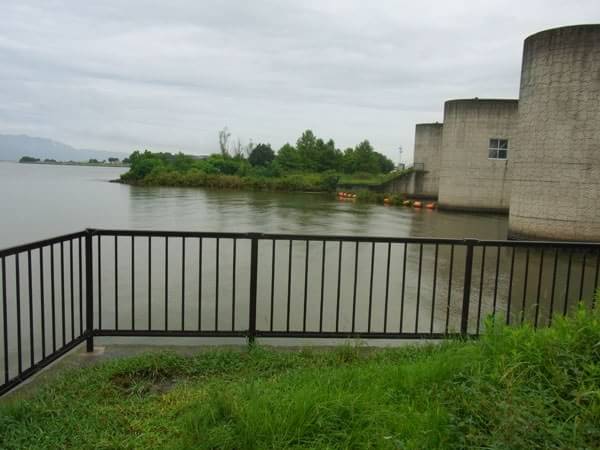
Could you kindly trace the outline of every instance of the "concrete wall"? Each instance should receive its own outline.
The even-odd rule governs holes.
[[[441,158],[443,124],[437,123],[427,123],[425,124],[417,124],[415,128],[414,164],[423,163],[425,172],[421,175],[421,179],[418,185],[419,192],[412,193],[432,197],[437,197],[439,189],[439,174]]]
[[[520,115],[518,133],[518,146],[514,160],[513,192],[510,207],[509,232],[512,237],[528,237],[571,240],[600,240],[600,24],[559,28],[536,33],[525,40],[520,91]]]
[[[424,189],[428,173],[423,171],[412,171],[394,179],[382,185],[382,191],[388,193],[405,194],[411,198],[435,200],[437,199],[437,193],[429,192]]]
[[[514,154],[514,140],[516,133],[518,114],[518,101],[499,99],[469,99],[465,100],[453,100],[445,102],[439,187],[439,207],[449,209],[508,212],[511,188],[510,161]],[[508,139],[508,160],[488,159],[489,140],[494,138]]]

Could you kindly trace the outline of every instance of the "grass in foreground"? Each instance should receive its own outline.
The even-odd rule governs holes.
[[[333,351],[278,352],[257,347],[248,352],[214,351],[187,358],[165,353],[114,361],[98,367],[67,372],[57,381],[42,387],[31,399],[14,401],[0,408],[0,448],[163,448],[204,449],[359,448],[419,449],[474,448],[499,449],[568,448],[597,448],[600,441],[600,313],[580,311],[574,317],[558,321],[552,328],[535,332],[529,327],[513,328],[488,326],[488,334],[479,341],[451,342],[436,346],[370,351],[350,345]]]

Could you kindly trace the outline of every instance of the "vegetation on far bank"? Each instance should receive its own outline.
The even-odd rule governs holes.
[[[85,165],[97,166],[120,167],[126,167],[129,163],[129,159],[125,157],[122,161],[115,157],[110,157],[106,160],[100,160],[92,158],[87,161],[63,161],[47,158],[43,159],[29,156],[24,156],[19,159],[19,163],[36,164],[63,165],[78,165],[76,166]]]
[[[177,154],[135,151],[130,157],[130,170],[120,177],[123,182],[133,184],[163,186],[201,186],[219,188],[283,191],[314,191],[329,192],[334,191],[339,182],[357,182],[362,185],[379,184],[396,175],[393,162],[383,155],[375,151],[369,142],[365,140],[353,148],[348,148],[343,151],[335,147],[333,140],[323,141],[307,129],[297,141],[295,146],[286,144],[276,152],[267,144],[250,145],[245,155],[240,145],[233,153],[225,143],[221,141],[221,152],[204,158],[197,158],[181,153]]]
[[[97,367],[70,370],[42,387],[29,398],[12,400],[0,406],[0,447],[5,449],[106,448],[240,449],[330,449],[363,448],[402,449],[454,449],[475,448],[498,449],[598,448],[600,429],[600,312],[580,310],[570,318],[556,320],[552,328],[535,331],[529,326],[511,328],[488,321],[486,333],[479,340],[447,342],[437,345],[372,350],[357,346],[344,346],[331,351],[305,349],[297,352],[274,351],[255,346],[249,351],[216,350],[190,357],[159,353],[107,362]]]

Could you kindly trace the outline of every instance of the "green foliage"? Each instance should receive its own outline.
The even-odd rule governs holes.
[[[28,156],[24,156],[18,161],[21,163],[33,163],[38,162],[41,160],[38,158]]]
[[[130,164],[130,170],[120,177],[125,182],[134,184],[175,186],[199,186],[279,190],[334,191],[341,174],[363,173],[372,178],[380,178],[393,169],[393,163],[383,155],[375,152],[369,142],[365,141],[353,149],[348,150],[344,153],[337,149],[333,140],[325,141],[316,137],[312,131],[308,130],[303,133],[294,146],[286,143],[275,155],[269,144],[260,144],[255,147],[246,160],[241,154],[233,157],[227,152],[212,155],[202,161],[187,155],[145,151],[134,151],[127,160]],[[209,175],[233,177],[216,180]]]
[[[248,162],[253,166],[266,166],[270,164],[275,158],[275,154],[269,144],[263,144],[259,144],[253,149],[248,158]]]
[[[358,145],[353,149],[347,149],[344,153],[343,161],[344,167],[344,172],[349,173],[366,172],[371,174],[378,173],[387,173],[393,170],[394,166],[393,162],[383,155],[374,151],[369,141],[365,140]]]
[[[535,330],[530,326],[508,327],[489,318],[481,340],[448,342],[435,345],[370,350],[357,345],[348,345],[332,351],[312,349],[294,352],[276,351],[255,346],[249,351],[214,350],[186,358],[172,353],[158,353],[110,361],[96,367],[73,369],[41,385],[33,394],[0,404],[0,449],[53,448],[293,449],[381,448],[386,449],[454,449],[477,448],[496,449],[597,448],[600,436],[600,310],[588,311],[581,309],[571,317],[557,319],[551,328]]]

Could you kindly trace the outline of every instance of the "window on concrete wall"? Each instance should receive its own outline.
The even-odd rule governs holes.
[[[489,140],[488,157],[490,159],[500,159],[504,160],[507,159],[508,147],[508,139],[501,139],[493,138]]]

